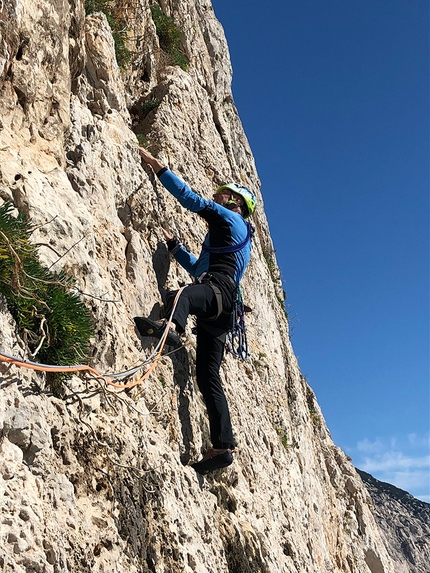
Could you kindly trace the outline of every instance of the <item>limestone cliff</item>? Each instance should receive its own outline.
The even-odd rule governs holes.
[[[161,225],[167,226],[194,252],[206,233],[201,220],[180,208],[138,161],[137,138],[201,193],[209,198],[217,185],[228,180],[241,181],[257,193],[259,200],[252,260],[243,284],[246,301],[254,309],[247,321],[251,358],[245,363],[226,355],[222,370],[238,444],[238,456],[232,466],[203,480],[186,464],[208,446],[208,428],[203,404],[194,383],[194,340],[190,325],[184,350],[163,359],[147,380],[129,391],[117,391],[88,376],[75,376],[66,383],[64,396],[52,395],[44,374],[0,364],[0,428],[2,436],[0,466],[1,517],[0,561],[4,572],[193,572],[204,573],[309,572],[388,573],[394,571],[372,514],[370,497],[344,453],[333,443],[313,393],[302,376],[290,344],[282,289],[254,163],[231,93],[231,68],[226,40],[209,0],[159,0],[163,11],[183,33],[179,52],[190,62],[182,69],[160,45],[148,0],[126,0],[99,3],[124,35],[130,55],[119,69],[111,27],[104,13],[85,14],[83,0],[6,0],[0,3],[0,196],[30,216],[36,227],[32,237],[45,264],[72,272],[97,325],[89,362],[101,372],[120,372],[142,362],[150,351],[138,338],[131,317],[159,313],[163,290],[189,282],[189,276],[170,260],[162,239]],[[3,300],[0,314],[2,351],[28,359],[28,351]]]
[[[372,498],[375,508],[375,514],[376,520],[385,539],[388,551],[394,563],[396,573],[427,573],[429,569],[430,557],[430,504],[420,501],[405,491],[385,482],[381,482],[365,472],[358,470]]]

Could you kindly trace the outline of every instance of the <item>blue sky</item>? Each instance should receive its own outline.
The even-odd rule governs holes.
[[[233,63],[233,96],[256,161],[270,228],[284,282],[292,331],[292,343],[303,373],[315,391],[335,443],[347,451],[356,466],[430,503],[429,436],[430,417],[429,378],[429,8],[427,0],[299,0],[235,0],[213,0],[214,12],[224,27]]]

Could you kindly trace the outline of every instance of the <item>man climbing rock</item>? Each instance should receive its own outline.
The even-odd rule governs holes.
[[[175,344],[179,342],[179,335],[184,332],[188,316],[193,314],[197,319],[196,375],[199,389],[203,396],[208,413],[212,446],[201,460],[191,466],[199,473],[203,474],[232,464],[235,445],[227,401],[221,382],[219,371],[224,352],[226,336],[232,325],[233,308],[239,283],[250,259],[252,227],[245,219],[252,215],[256,206],[255,196],[245,187],[232,182],[217,188],[212,200],[203,198],[191,190],[189,186],[143,148],[138,149],[143,161],[150,165],[162,184],[179,202],[184,208],[196,213],[208,223],[208,231],[198,258],[187,251],[178,240],[165,232],[168,248],[173,257],[194,277],[195,282],[184,289],[178,298],[170,325],[168,343]],[[135,323],[141,335],[160,337],[165,328],[163,324],[136,316]],[[176,292],[168,292],[167,297],[166,316],[170,315]]]

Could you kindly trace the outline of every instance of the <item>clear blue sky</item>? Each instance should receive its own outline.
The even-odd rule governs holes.
[[[429,438],[429,11],[428,0],[265,0],[213,0],[214,12],[224,27],[233,63],[233,95],[257,164],[267,216],[283,277],[291,319],[292,342],[303,373],[316,393],[334,441],[348,453],[356,466],[430,503]]]

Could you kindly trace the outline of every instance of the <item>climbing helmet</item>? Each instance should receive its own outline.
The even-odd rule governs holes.
[[[254,194],[246,187],[240,184],[234,183],[229,183],[224,185],[223,185],[216,190],[216,194],[220,193],[225,190],[229,190],[241,196],[244,200],[246,209],[243,215],[245,219],[251,216],[255,210],[257,202]]]

